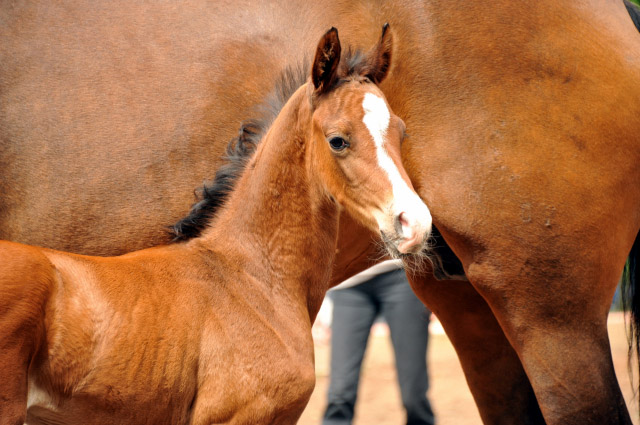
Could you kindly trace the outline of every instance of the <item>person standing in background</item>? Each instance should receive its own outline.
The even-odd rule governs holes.
[[[340,425],[351,424],[354,417],[361,367],[371,329],[377,317],[382,315],[388,324],[395,357],[397,376],[408,425],[434,425],[434,414],[426,394],[429,387],[426,358],[430,312],[412,291],[399,260],[389,260],[374,266],[347,280],[329,292],[329,296],[332,301],[330,380],[323,425]]]

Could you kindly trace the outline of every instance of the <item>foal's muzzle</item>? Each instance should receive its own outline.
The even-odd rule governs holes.
[[[417,217],[410,213],[403,211],[395,217],[395,226],[396,234],[399,236],[397,248],[401,254],[412,254],[420,252],[424,247],[431,231],[431,216],[427,209],[428,216]]]
[[[417,195],[408,202],[403,202],[392,206],[390,214],[386,218],[386,225],[381,225],[380,228],[382,239],[387,249],[392,256],[397,257],[402,255],[418,253],[425,249],[427,241],[431,232],[432,222],[430,211]]]

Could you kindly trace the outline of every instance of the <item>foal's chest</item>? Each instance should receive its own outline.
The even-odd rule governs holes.
[[[203,355],[199,390],[194,403],[192,421],[193,425],[216,423],[243,424],[295,424],[311,396],[315,382],[313,355],[303,355],[308,352],[307,347],[285,346],[280,336],[267,333],[259,340],[249,339],[250,343],[240,341],[223,343]]]

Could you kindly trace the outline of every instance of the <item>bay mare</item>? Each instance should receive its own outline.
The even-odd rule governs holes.
[[[406,255],[421,252],[432,225],[428,209],[413,190],[400,161],[400,146],[405,130],[403,122],[391,112],[377,84],[385,78],[391,61],[392,37],[386,26],[381,39],[368,55],[359,54],[342,60],[337,30],[331,28],[319,42],[308,81],[291,95],[251,157],[246,159],[227,201],[203,214],[202,204],[177,226],[182,242],[114,257],[89,257],[9,242],[0,242],[0,423],[5,424],[188,424],[295,424],[313,391],[315,376],[311,324],[326,291],[338,236],[339,209],[343,208],[371,231],[385,233],[389,252]]]
[[[526,5],[508,0],[452,2],[438,0],[372,1],[203,2],[195,0],[181,5],[114,2],[99,5],[70,1],[64,4],[4,3],[0,6],[0,108],[0,237],[80,253],[116,254],[169,241],[162,229],[186,214],[193,190],[222,163],[224,150],[241,121],[255,116],[254,107],[268,95],[275,76],[309,52],[325,29],[335,24],[348,44],[367,48],[377,40],[381,23],[389,22],[395,35],[394,64],[381,87],[395,113],[405,121],[411,135],[402,144],[403,161],[415,188],[431,209],[435,225],[458,258],[469,281],[437,281],[431,273],[410,276],[415,292],[439,317],[458,354],[484,423],[613,424],[630,423],[614,374],[605,325],[612,294],[640,226],[639,148],[640,38],[621,1],[540,0]],[[344,216],[332,281],[336,282],[362,268],[375,257],[371,234]]]

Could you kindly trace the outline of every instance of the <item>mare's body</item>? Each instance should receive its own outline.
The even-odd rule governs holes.
[[[246,164],[228,200],[209,215],[196,233],[175,244],[142,250],[117,257],[91,257],[9,242],[0,242],[0,424],[13,424],[294,424],[307,403],[315,382],[311,325],[328,287],[338,234],[339,211],[343,208],[369,229],[390,235],[389,250],[405,254],[421,251],[430,229],[429,211],[412,189],[398,154],[405,124],[390,112],[379,88],[374,83],[384,79],[391,59],[391,34],[386,30],[378,46],[356,64],[340,66],[340,44],[333,28],[320,41],[309,81],[293,93]]]
[[[463,264],[469,282],[436,282],[429,274],[411,277],[415,292],[437,313],[455,346],[485,423],[542,423],[541,413],[549,424],[624,423],[630,422],[613,371],[606,330],[607,312],[621,269],[640,226],[640,119],[640,38],[621,1],[540,0],[527,5],[507,0],[490,2],[408,1],[371,2],[363,1],[191,3],[179,8],[111,3],[97,9],[87,5],[3,5],[0,54],[0,174],[0,237],[85,253],[118,253],[168,240],[157,224],[168,225],[184,214],[192,189],[211,174],[228,139],[268,90],[268,80],[288,64],[296,63],[327,25],[337,25],[352,44],[368,45],[376,37],[380,23],[390,22],[398,35],[395,54],[400,60],[382,86],[394,111],[406,121],[411,136],[403,144],[403,158],[416,188],[432,209],[435,223]],[[335,265],[336,281],[364,266],[372,251],[369,237],[354,237],[354,226],[341,227],[345,241],[356,240],[348,249],[344,243]],[[230,87],[242,87],[242,96],[236,95]]]

